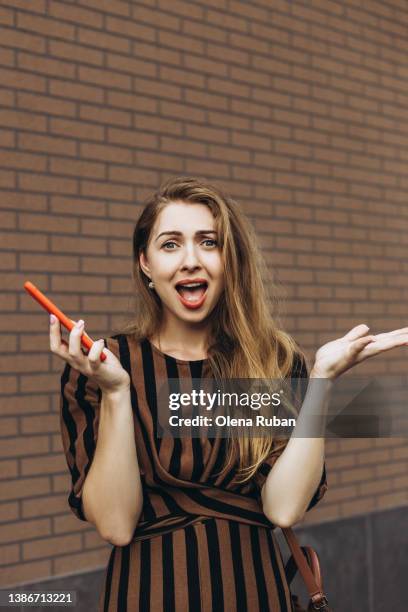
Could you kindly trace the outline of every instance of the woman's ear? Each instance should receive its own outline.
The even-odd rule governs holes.
[[[140,251],[139,256],[139,262],[142,270],[151,280],[150,269],[144,251]]]

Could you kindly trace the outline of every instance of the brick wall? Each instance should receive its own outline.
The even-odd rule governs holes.
[[[407,206],[408,132],[406,125],[408,97],[407,45],[408,7],[404,0],[360,1],[209,0],[205,1],[159,0],[0,0],[0,118],[1,332],[0,555],[2,586],[104,566],[110,547],[100,539],[93,527],[76,519],[67,506],[69,480],[59,433],[59,376],[63,362],[49,353],[47,317],[22,289],[25,279],[34,282],[73,318],[84,317],[91,337],[106,337],[121,320],[129,305],[131,234],[143,198],[171,174],[201,175],[218,183],[241,203],[254,224],[271,269],[288,296],[284,321],[312,358],[317,347],[365,321],[374,333],[405,326],[408,294],[408,210]],[[305,522],[330,520],[407,504],[407,446],[404,439],[329,439],[327,446],[329,492]],[[360,373],[405,373],[407,352],[400,349],[359,366]]]

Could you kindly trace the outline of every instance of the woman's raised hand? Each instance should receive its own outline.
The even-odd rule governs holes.
[[[360,324],[349,331],[345,336],[325,344],[316,351],[315,363],[312,369],[315,377],[335,379],[349,369],[366,359],[399,346],[408,345],[408,327],[399,329],[389,332],[376,335],[366,335],[369,329],[367,325]]]
[[[53,321],[50,320],[50,346],[51,352],[57,355],[83,374],[87,377],[93,378],[103,392],[111,392],[129,388],[130,384],[130,377],[117,358],[109,349],[105,348],[103,339],[96,340],[86,355],[80,341],[81,336],[84,332],[84,322],[80,320],[76,322],[69,335],[69,343],[65,342],[61,337],[61,325],[55,316]],[[107,356],[106,360],[102,362],[100,359],[102,349]]]

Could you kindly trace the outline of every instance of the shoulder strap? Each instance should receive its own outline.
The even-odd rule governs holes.
[[[311,602],[317,610],[319,609],[324,610],[327,603],[327,599],[323,591],[322,585],[322,581],[320,572],[320,568],[316,559],[314,564],[315,574],[312,571],[306,559],[298,542],[295,534],[291,528],[281,528],[292,554],[308,590]]]

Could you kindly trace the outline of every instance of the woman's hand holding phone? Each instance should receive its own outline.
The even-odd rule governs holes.
[[[61,336],[61,326],[55,315],[50,315],[50,346],[51,352],[57,355],[83,374],[94,379],[103,392],[110,393],[128,389],[130,385],[130,377],[117,358],[109,349],[105,348],[103,339],[99,339],[93,343],[87,355],[81,345],[81,336],[84,332],[84,322],[80,320],[76,322],[69,335],[69,342],[64,341]],[[103,350],[106,355],[106,359],[102,362],[100,357]]]
[[[107,393],[130,388],[130,377],[114,354],[104,347],[103,338],[95,342],[84,332],[84,321],[74,322],[29,280],[23,284],[25,289],[50,315],[50,347],[52,352],[66,361],[73,367],[86,376],[94,378],[101,389]],[[61,324],[70,331],[69,343],[63,340],[61,336]],[[84,353],[84,346],[88,353]]]

